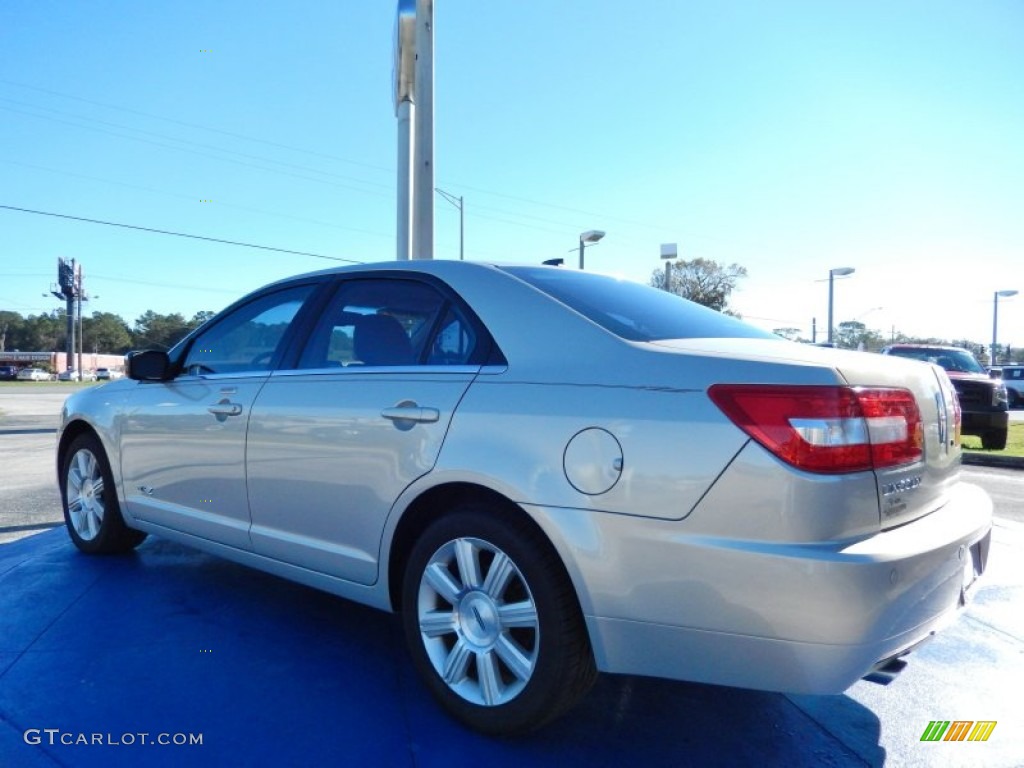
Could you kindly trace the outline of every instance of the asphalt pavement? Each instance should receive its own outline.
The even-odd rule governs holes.
[[[578,709],[538,733],[512,740],[495,740],[467,731],[440,712],[413,673],[395,617],[153,537],[127,557],[87,557],[76,552],[62,529],[21,532],[19,540],[0,545],[0,766],[309,765],[321,762],[383,766],[616,766],[753,765],[818,766],[1024,766],[1024,701],[1018,692],[1024,665],[1024,525],[1000,518],[995,528],[989,570],[956,622],[910,658],[908,669],[888,687],[860,681],[840,697],[793,696],[626,676],[604,676]],[[0,489],[16,481],[37,488],[41,478],[52,477],[52,433],[26,436],[41,443],[37,454],[22,461],[4,447],[10,422],[0,423]],[[925,742],[920,739],[932,721],[996,722],[987,742]],[[0,494],[0,525],[23,508],[17,494]],[[53,429],[21,423],[15,429]]]

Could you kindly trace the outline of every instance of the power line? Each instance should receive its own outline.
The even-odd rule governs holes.
[[[393,168],[357,161],[337,155],[308,149],[120,106],[1,78],[2,84],[75,101],[146,118],[303,154],[332,160],[376,171],[395,172]],[[441,179],[445,186],[465,189],[486,195],[593,219],[597,218],[643,229],[679,233],[680,226],[646,222],[500,192],[487,188]],[[76,127],[82,127],[141,142],[305,180],[353,190],[376,197],[385,193],[373,191],[240,160],[161,143],[135,136],[127,136],[91,126],[70,123]],[[83,116],[72,115],[75,119],[115,126],[122,129],[151,135],[177,142],[284,166],[380,188],[388,188],[390,184],[365,180],[308,167],[166,136],[153,132]],[[690,233],[685,235],[686,240],[750,249],[759,247],[753,243]],[[528,223],[484,216],[474,212],[475,217],[554,234],[553,230]],[[521,218],[531,218],[571,230],[579,225],[559,223],[526,214],[491,207],[489,210]],[[28,104],[10,99],[1,100],[59,114],[70,114],[52,108]],[[639,243],[638,239],[619,232],[616,240]],[[39,118],[65,122],[59,119],[31,113],[23,113]],[[13,112],[22,111],[0,107]]]
[[[328,159],[334,160],[379,171],[394,173],[394,168],[379,166],[326,153],[292,146],[281,143],[180,120],[164,116],[157,115],[134,109],[92,100],[61,92],[0,78],[0,83],[48,94],[130,114],[134,114],[151,119],[160,120],[190,128],[208,131],[226,136]]]
[[[296,255],[300,255],[352,264],[361,264],[366,262],[312,253],[210,237],[108,221],[51,212],[35,210],[0,204],[0,209],[15,211],[122,228],[199,240],[204,241]]]
[[[313,182],[351,190],[369,195],[386,196],[385,193],[366,189],[322,178],[318,178],[278,168],[273,168],[223,155],[228,154],[257,160],[263,163],[270,163],[356,182],[364,185],[385,189],[389,186],[383,183],[364,180],[298,165],[233,151],[163,135],[128,127],[118,126],[125,130],[157,136],[166,140],[208,149],[222,154],[213,154],[183,146],[178,146],[124,133],[120,133],[95,126],[32,113],[1,106],[0,110],[47,120],[81,129],[85,129],[162,148],[183,152],[203,157]],[[92,119],[74,116],[75,119],[96,122],[107,125],[116,125]]]
[[[141,190],[148,193],[162,195],[179,199],[195,201],[195,196],[181,193],[84,174],[16,161],[0,157],[0,163],[4,163],[65,176],[108,184],[129,189]],[[392,238],[393,234],[343,225],[284,213],[218,201],[216,205],[257,214],[276,217],[384,238]]]

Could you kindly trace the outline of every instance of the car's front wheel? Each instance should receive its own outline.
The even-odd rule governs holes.
[[[130,551],[145,539],[146,534],[127,527],[121,515],[112,475],[106,455],[98,439],[93,434],[81,434],[73,440],[64,455],[61,467],[60,484],[65,522],[71,539],[78,549],[89,554],[106,554]]]
[[[575,593],[550,543],[538,532],[506,517],[501,510],[487,505],[466,505],[434,522],[422,533],[411,553],[403,582],[403,624],[414,665],[436,698],[451,715],[478,731],[505,736],[538,728],[568,710],[590,688],[596,676],[593,656]]]
[[[1004,450],[1007,444],[1008,432],[1007,428],[1001,430],[992,430],[985,433],[981,437],[982,447],[987,450]]]

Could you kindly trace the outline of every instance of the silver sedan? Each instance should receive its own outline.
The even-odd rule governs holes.
[[[78,392],[66,400],[56,456],[69,535],[87,554],[127,551],[153,533],[382,609],[401,612],[411,656],[426,685],[450,714],[480,731],[506,735],[536,728],[563,713],[586,692],[598,672],[638,674],[778,691],[837,694],[866,674],[895,672],[902,657],[953,617],[987,562],[992,506],[984,492],[960,481],[960,409],[947,375],[936,365],[791,343],[672,295],[613,278],[558,268],[426,261],[345,268],[296,277],[260,289],[220,313],[169,351],[129,354],[126,378]]]

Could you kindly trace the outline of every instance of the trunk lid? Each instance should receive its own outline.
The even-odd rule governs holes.
[[[789,364],[802,368],[830,368],[836,383],[857,387],[905,388],[913,394],[921,417],[923,453],[920,461],[875,471],[881,529],[892,528],[929,514],[945,504],[951,488],[958,482],[961,457],[959,407],[955,390],[947,373],[939,365],[879,354],[817,347],[792,343],[743,339],[685,339],[654,342],[654,346],[691,354],[713,355],[742,360]]]

